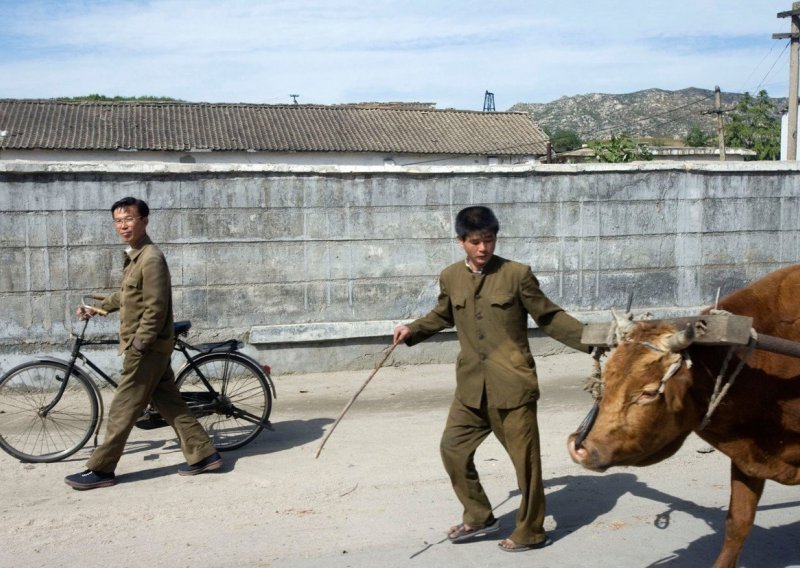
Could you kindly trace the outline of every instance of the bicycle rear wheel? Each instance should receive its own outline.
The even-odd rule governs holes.
[[[272,404],[271,392],[262,371],[249,360],[234,353],[213,353],[195,357],[180,373],[176,381],[182,396],[196,417],[206,430],[217,449],[223,451],[239,448],[253,440],[268,422]]]
[[[45,361],[33,361],[13,368],[0,379],[0,447],[9,454],[25,462],[54,462],[72,455],[85,445],[96,428],[98,417],[98,403],[95,389],[86,377],[73,371],[61,398],[53,408],[46,412],[45,408],[52,403],[67,375],[68,366],[64,363]]]

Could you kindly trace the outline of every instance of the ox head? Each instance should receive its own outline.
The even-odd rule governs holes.
[[[589,469],[601,471],[616,465],[644,466],[663,460],[676,452],[699,421],[700,411],[690,394],[693,379],[689,361],[685,359],[684,352],[691,344],[695,336],[695,327],[680,330],[670,324],[643,321],[634,322],[615,315],[617,322],[617,346],[611,353],[604,368],[602,394],[592,412],[597,414],[568,439],[568,449],[573,460]]]

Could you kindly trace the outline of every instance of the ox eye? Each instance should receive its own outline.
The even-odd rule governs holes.
[[[659,398],[659,392],[660,383],[652,383],[645,386],[635,398],[635,402],[638,404],[648,404],[653,402]]]

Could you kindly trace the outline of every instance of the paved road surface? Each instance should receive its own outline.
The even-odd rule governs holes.
[[[89,492],[73,491],[62,482],[64,475],[83,469],[88,449],[68,461],[52,464],[21,464],[5,454],[0,455],[0,507],[2,539],[0,566],[165,567],[437,567],[533,566],[542,567],[652,566],[694,567],[711,565],[719,548],[728,496],[728,461],[719,452],[699,453],[705,443],[692,435],[676,457],[646,469],[621,468],[599,475],[579,468],[569,459],[564,442],[589,409],[589,396],[580,388],[589,371],[589,358],[578,353],[538,359],[543,395],[539,408],[548,506],[546,526],[555,543],[539,551],[511,554],[499,550],[495,543],[511,529],[518,500],[512,466],[493,437],[480,448],[475,460],[505,531],[486,541],[457,545],[446,542],[445,529],[460,519],[460,511],[438,458],[438,440],[452,392],[453,376],[451,365],[385,368],[378,373],[331,437],[318,460],[313,457],[323,435],[369,372],[277,376],[278,395],[273,414],[274,428],[240,451],[228,453],[223,471],[186,479],[174,474],[182,458],[167,430],[137,431],[118,469],[119,485]],[[741,565],[762,568],[800,567],[800,490],[768,482]]]

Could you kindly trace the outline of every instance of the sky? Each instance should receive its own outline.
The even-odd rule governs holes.
[[[333,104],[382,101],[429,102],[440,108],[482,110],[486,91],[493,92],[496,111],[506,110],[516,103],[546,103],[564,96],[593,93],[628,93],[650,88],[674,90],[690,87],[756,93],[763,88],[773,97],[788,96],[789,40],[772,40],[772,34],[790,32],[790,18],[777,18],[777,13],[792,9],[790,0],[588,0],[149,0],[0,0],[0,98],[48,98],[100,94],[108,96],[166,96],[193,102],[289,104],[295,100],[302,104]]]

